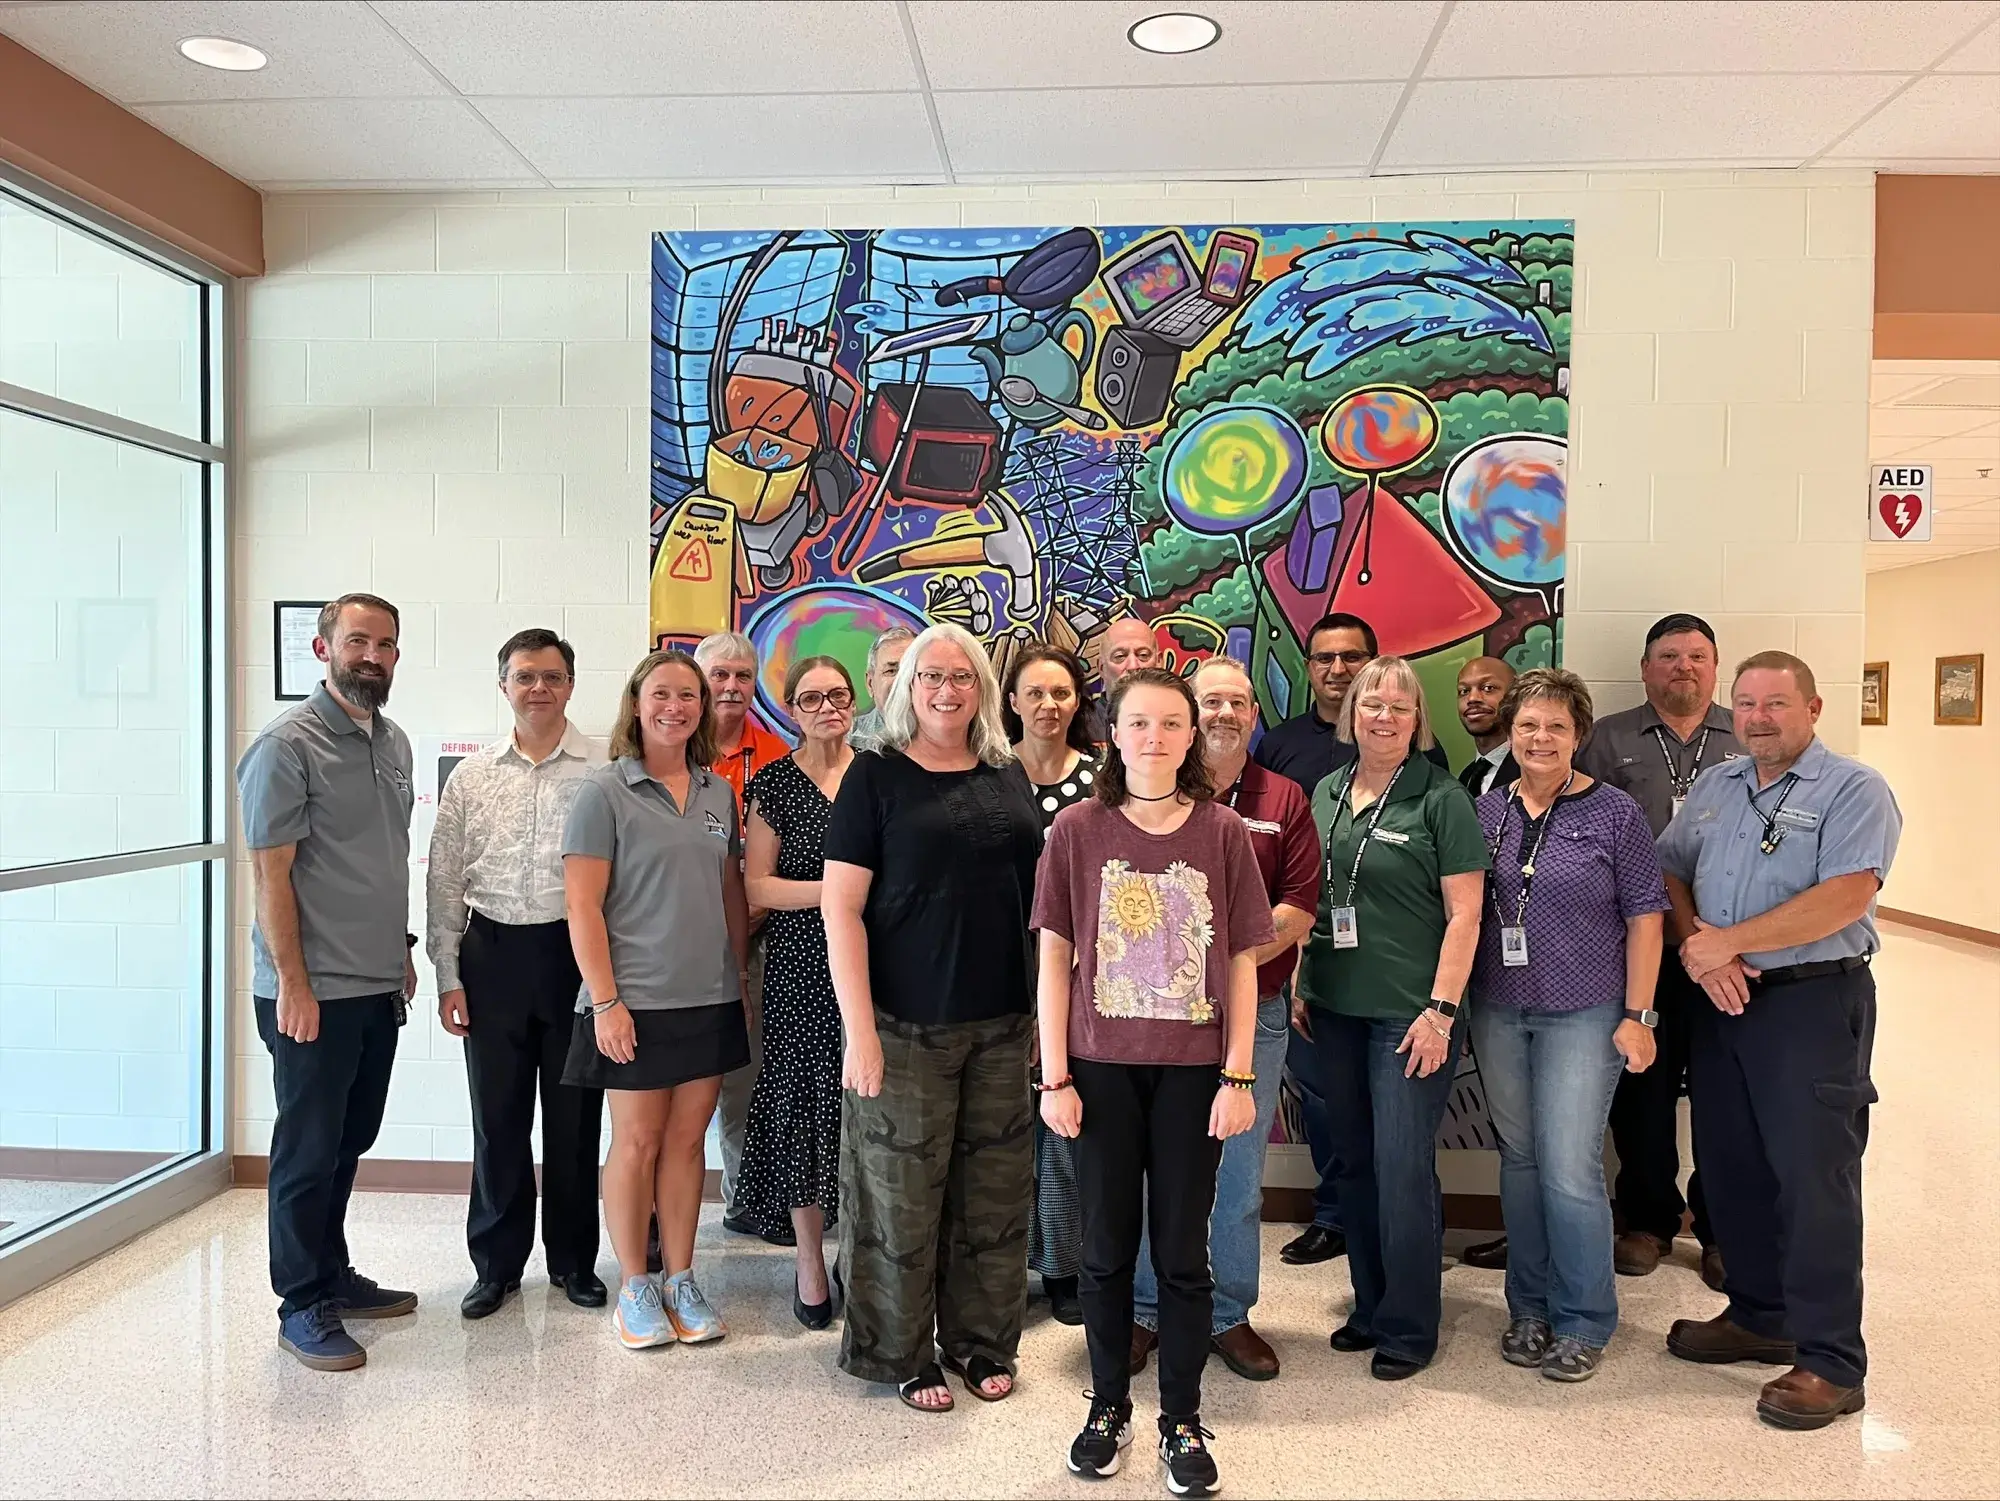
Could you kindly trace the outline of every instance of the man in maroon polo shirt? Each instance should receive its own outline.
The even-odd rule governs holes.
[[[1259,1003],[1254,1060],[1256,1118],[1252,1129],[1224,1142],[1210,1227],[1210,1256],[1214,1280],[1212,1345],[1228,1366],[1245,1379],[1269,1380],[1280,1372],[1276,1352],[1250,1325],[1249,1314],[1258,1297],[1263,1169],[1288,1046],[1289,1004],[1283,992],[1318,907],[1322,850],[1306,797],[1293,780],[1250,761],[1247,751],[1257,723],[1256,700],[1246,670],[1232,659],[1218,657],[1203,665],[1193,680],[1200,716],[1204,755],[1219,801],[1234,809],[1246,825],[1272,910],[1274,940],[1257,950]],[[1157,1287],[1148,1247],[1142,1247],[1134,1280],[1133,1370],[1141,1369],[1157,1342]]]

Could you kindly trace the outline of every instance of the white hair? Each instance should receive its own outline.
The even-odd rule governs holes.
[[[1015,760],[1000,714],[1000,691],[990,660],[978,639],[956,624],[935,624],[916,635],[909,651],[904,656],[882,708],[881,748],[904,751],[915,737],[917,728],[913,697],[918,664],[932,644],[951,644],[963,652],[976,675],[979,698],[967,732],[968,749],[981,761],[993,766],[1005,766]]]
[[[699,642],[693,654],[695,661],[704,671],[718,661],[747,661],[754,665],[759,663],[759,655],[755,646],[747,635],[732,630],[709,634]]]
[[[881,651],[887,646],[897,641],[914,639],[918,633],[911,628],[901,625],[892,625],[879,632],[872,641],[868,652],[865,674],[872,677],[876,670]]]

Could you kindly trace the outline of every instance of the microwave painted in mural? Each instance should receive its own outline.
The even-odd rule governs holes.
[[[1267,723],[1305,710],[1304,631],[1333,608],[1367,617],[1386,649],[1414,659],[1454,758],[1470,754],[1451,708],[1460,663],[1484,652],[1524,666],[1560,659],[1573,244],[1571,221],[1469,223],[671,232],[653,239],[652,632],[673,640],[739,627],[763,649],[762,718],[788,733],[777,689],[797,654],[828,651],[859,670],[872,634],[888,625],[954,620],[1007,654],[1014,642],[1040,636],[1093,653],[1107,623],[1130,614],[1151,621],[1167,659],[1183,670],[1217,653],[1249,664]]]
[[[1458,667],[1484,653],[1525,668],[1561,660],[1574,223],[1537,220],[1468,223],[669,232],[653,238],[652,634],[680,642],[733,626],[761,649],[760,717],[789,734],[780,687],[799,655],[831,653],[860,680],[870,639],[883,627],[952,620],[987,641],[1001,666],[1016,643],[1039,637],[1079,650],[1095,671],[1097,640],[1114,619],[1150,621],[1167,663],[1183,672],[1220,653],[1249,666],[1266,724],[1307,710],[1307,629],[1331,609],[1357,613],[1420,672],[1437,732],[1460,766],[1472,752],[1453,711]],[[1493,1146],[1475,1066],[1462,1065],[1440,1144]],[[1298,1142],[1297,1093],[1288,1090],[1277,1135]]]

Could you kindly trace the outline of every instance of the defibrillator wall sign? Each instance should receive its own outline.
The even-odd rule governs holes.
[[[1932,468],[1927,465],[1873,465],[1871,469],[1871,508],[1869,518],[1869,537],[1872,542],[1929,542],[1932,537]]]

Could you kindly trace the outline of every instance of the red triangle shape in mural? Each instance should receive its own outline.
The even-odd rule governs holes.
[[[1295,588],[1286,573],[1284,548],[1275,549],[1261,564],[1266,584],[1303,647],[1311,622],[1332,611],[1350,612],[1368,621],[1376,632],[1382,652],[1414,658],[1477,635],[1502,618],[1500,608],[1449,552],[1439,535],[1415,511],[1384,489],[1377,490],[1368,583],[1360,583],[1366,487],[1349,500],[1336,546],[1330,587],[1307,594]]]

